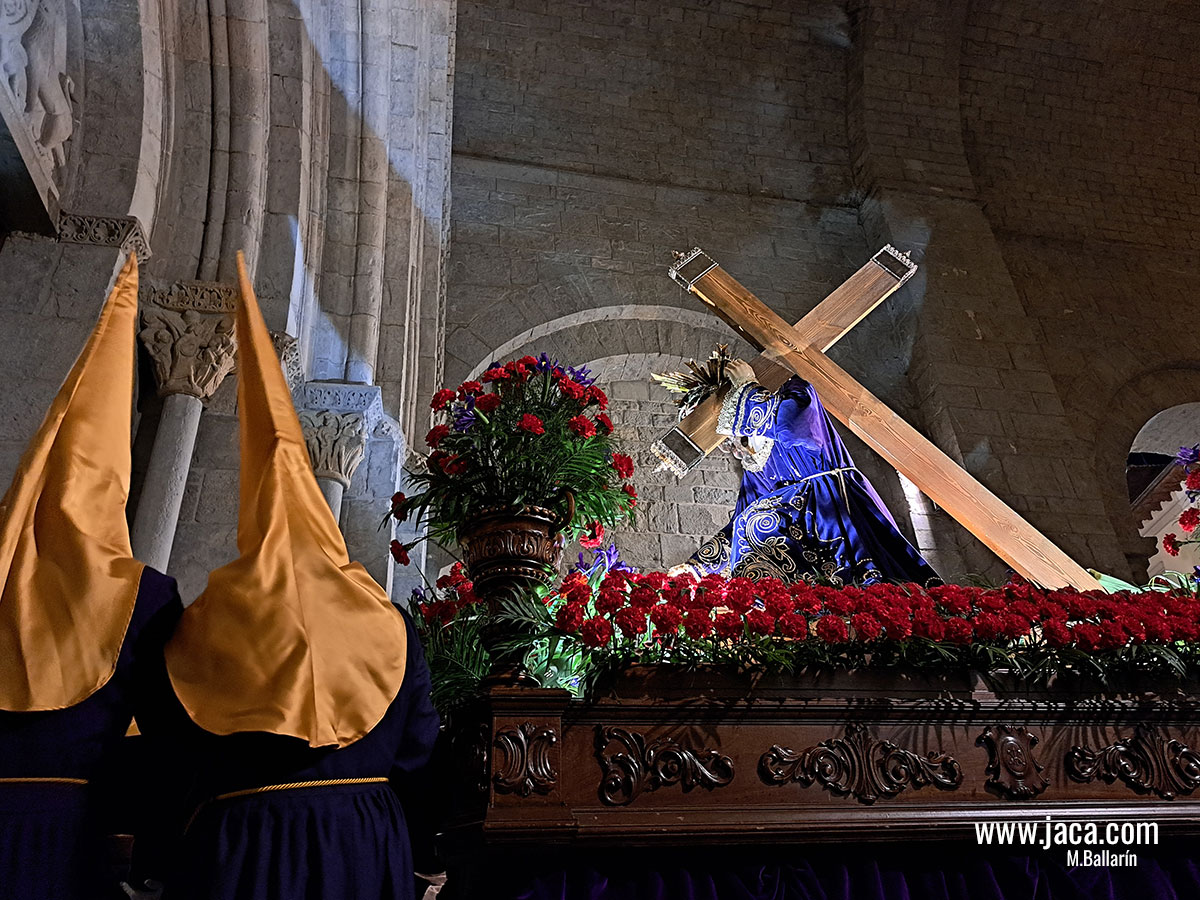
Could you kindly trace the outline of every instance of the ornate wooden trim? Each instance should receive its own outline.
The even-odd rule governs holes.
[[[924,758],[891,742],[878,740],[862,725],[853,723],[847,726],[845,738],[833,738],[799,752],[776,745],[762,755],[759,764],[760,775],[767,784],[782,784],[795,781],[807,786],[817,782],[837,794],[847,794],[869,805],[881,797],[893,797],[909,786],[918,787],[933,784],[944,789],[954,789],[961,785],[963,778],[961,766],[952,756],[932,750]]]
[[[494,788],[500,793],[515,793],[522,797],[528,797],[531,793],[548,794],[557,783],[558,774],[553,765],[550,754],[551,748],[558,742],[558,736],[554,728],[525,722],[517,726],[510,726],[500,729],[496,734],[493,744],[498,752],[495,761],[497,771],[493,777]]]
[[[710,789],[728,785],[734,777],[733,759],[714,750],[693,751],[680,745],[673,737],[663,737],[648,743],[644,735],[613,726],[596,726],[596,752],[603,770],[599,792],[600,800],[609,805],[628,805],[643,792],[651,792],[665,786],[680,784],[685,793],[698,786]],[[616,752],[607,752],[614,742],[622,748]]]
[[[989,777],[987,783],[1008,798],[1018,800],[1032,799],[1045,790],[1049,783],[1048,779],[1041,774],[1044,768],[1034,756],[1033,748],[1040,740],[1023,726],[989,725],[975,743],[986,745],[989,755],[989,761],[985,771]]]
[[[1098,778],[1110,784],[1119,779],[1139,794],[1152,792],[1166,800],[1172,800],[1179,794],[1189,794],[1200,786],[1200,755],[1179,740],[1169,739],[1157,728],[1138,724],[1132,738],[1121,739],[1097,751],[1081,746],[1073,746],[1066,758],[1066,769],[1071,779],[1087,783]]]

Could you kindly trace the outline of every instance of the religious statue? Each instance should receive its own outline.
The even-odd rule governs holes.
[[[715,352],[706,370],[692,365],[693,375],[678,373],[654,377],[667,388],[683,394],[681,417],[726,381],[730,384],[721,405],[716,429],[743,470],[739,495],[729,525],[705,542],[686,562],[670,570],[674,573],[723,573],[754,579],[773,577],[791,584],[803,580],[840,585],[860,585],[882,581],[915,582],[925,586],[939,577],[903,535],[867,478],[855,465],[811,385],[795,375],[774,393],[757,384],[751,365],[740,359],[727,360],[724,347]]]

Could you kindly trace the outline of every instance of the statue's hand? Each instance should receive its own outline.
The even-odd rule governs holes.
[[[739,359],[730,360],[726,365],[726,375],[735,387],[751,382],[755,380],[755,374],[750,364],[743,360]]]

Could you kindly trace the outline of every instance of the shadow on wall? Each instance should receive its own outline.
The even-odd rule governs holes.
[[[365,455],[344,495],[341,519],[350,553],[386,586],[393,579],[387,533],[377,530],[389,497],[399,486],[404,447],[394,420],[422,429],[412,415],[421,381],[437,378],[417,364],[439,331],[438,258],[444,244],[445,180],[450,138],[438,116],[448,118],[445,59],[440,70],[430,54],[449,53],[448,39],[429,30],[452,26],[451,3],[430,1],[402,13],[349,0],[329,4],[299,0],[261,4],[261,22],[210,21],[209,30],[243,29],[257,51],[232,64],[234,84],[263,79],[269,91],[235,91],[223,106],[215,94],[199,101],[210,105],[213,137],[191,128],[186,158],[207,163],[200,190],[212,192],[208,218],[198,230],[164,229],[153,272],[164,281],[228,275],[230,241],[257,242],[255,278],[269,326],[299,337],[304,371],[311,380],[379,385],[384,413],[368,436]],[[202,591],[208,572],[236,557],[238,450],[235,377],[218,389],[201,420],[170,565],[185,598]],[[227,161],[229,128],[262,131],[261,160]],[[219,269],[208,272],[205,249],[220,247]],[[397,28],[413,30],[401,41],[377,40]],[[257,206],[258,226],[237,226]],[[184,190],[197,179],[176,171]]]

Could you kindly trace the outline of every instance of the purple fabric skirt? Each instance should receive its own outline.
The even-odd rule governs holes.
[[[99,828],[89,819],[91,805],[87,786],[68,784],[31,783],[27,784],[0,784],[0,898],[38,898],[42,900],[96,900],[112,896],[117,883],[107,874]]]
[[[1042,855],[1008,856],[986,852],[973,845],[916,840],[904,846],[812,847],[758,854],[715,848],[706,851],[645,853],[625,848],[597,849],[589,860],[581,855],[540,860],[497,856],[490,872],[478,867],[459,880],[458,891],[446,886],[453,899],[487,896],[493,900],[1128,900],[1192,900],[1200,897],[1200,867],[1188,846],[1134,848],[1139,858],[1136,868],[1066,867],[1064,850],[1056,849]]]
[[[402,808],[388,783],[366,783],[265,792],[207,803],[196,813],[182,843],[181,858],[166,887],[164,900],[411,900],[413,892],[411,853]]]

